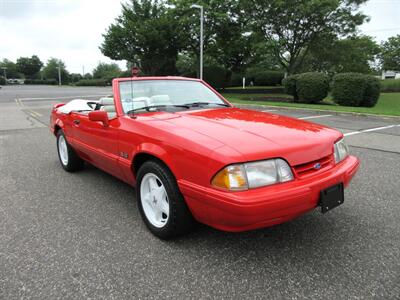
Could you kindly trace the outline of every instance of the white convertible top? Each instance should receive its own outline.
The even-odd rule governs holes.
[[[89,102],[94,103],[92,102],[97,102],[95,103],[99,102],[94,100],[74,99],[62,106],[57,109],[60,113],[68,114],[73,111],[89,111],[94,110],[94,107],[89,106],[88,103]]]

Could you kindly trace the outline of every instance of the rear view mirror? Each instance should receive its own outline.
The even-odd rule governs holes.
[[[88,116],[90,121],[101,121],[106,128],[109,124],[108,116],[106,111],[97,110],[99,111],[95,111],[89,112]]]

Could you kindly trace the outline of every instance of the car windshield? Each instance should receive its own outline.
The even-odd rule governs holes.
[[[200,82],[187,80],[133,80],[129,81],[120,82],[120,93],[123,109],[125,113],[144,110],[167,108],[184,108],[197,107],[205,105],[210,106],[227,106],[227,104],[223,101],[209,88]]]

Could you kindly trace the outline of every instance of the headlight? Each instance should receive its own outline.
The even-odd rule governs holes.
[[[212,184],[217,187],[229,190],[246,190],[250,188],[254,188],[273,184],[293,180],[293,175],[290,167],[287,162],[281,159],[272,159],[263,161],[253,162],[242,164],[237,164],[228,166],[216,174],[212,180]]]
[[[335,143],[334,146],[334,154],[335,162],[336,164],[340,162],[346,158],[349,154],[349,151],[347,146],[345,143],[343,137],[342,139]]]

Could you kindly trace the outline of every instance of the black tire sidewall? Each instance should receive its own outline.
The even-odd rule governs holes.
[[[70,145],[69,145],[64,133],[61,129],[57,132],[57,142],[56,140],[57,146],[57,152],[60,164],[65,171],[72,172],[82,169],[83,165],[83,160],[79,157],[77,155]],[[68,158],[68,162],[65,166],[63,163],[60,156],[59,144],[59,140],[61,136],[63,136],[65,140],[67,148]]]
[[[159,238],[166,239],[180,235],[186,232],[191,228],[192,218],[181,193],[177,185],[176,180],[171,171],[162,164],[156,161],[151,160],[144,163],[140,168],[137,174],[136,195],[138,207],[139,211],[144,222],[151,232]],[[164,186],[168,197],[169,209],[169,215],[166,224],[160,228],[153,225],[147,218],[144,212],[143,207],[140,190],[143,177],[149,173],[153,173],[158,177]]]

